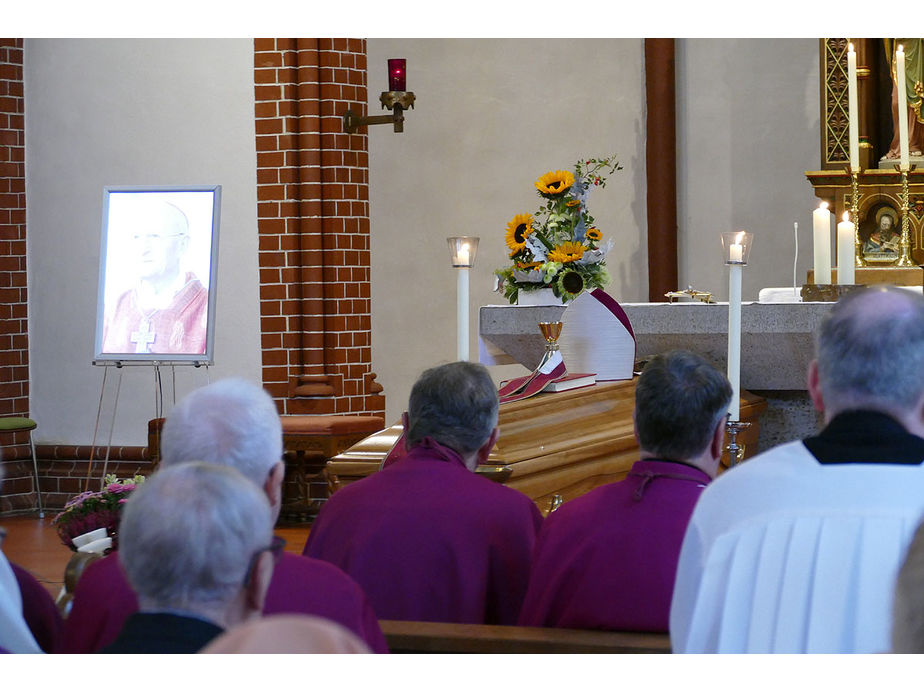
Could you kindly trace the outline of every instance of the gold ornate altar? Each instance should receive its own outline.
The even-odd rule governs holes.
[[[598,486],[624,478],[638,457],[638,447],[634,438],[632,418],[636,379],[632,380],[601,382],[593,386],[557,393],[543,393],[528,399],[502,404],[499,413],[500,438],[486,465],[479,466],[476,472],[521,491],[532,499],[544,514],[554,504],[580,496]],[[332,493],[344,485],[378,471],[386,455],[402,433],[400,423],[359,442],[327,463],[326,472]],[[758,418],[767,406],[764,398],[742,391],[741,419],[752,424],[737,440],[745,446],[745,458],[755,454],[760,428]]]
[[[819,198],[827,202],[838,223],[846,212],[850,212],[852,221],[857,224],[856,266],[888,270],[899,267],[910,268],[924,263],[924,160],[912,158],[906,181],[897,169],[898,160],[881,161],[881,157],[888,151],[893,132],[891,101],[892,80],[884,40],[879,38],[820,38],[821,110],[821,170],[805,172]],[[855,182],[850,173],[849,132],[849,96],[847,55],[850,42],[856,52],[859,169]],[[882,217],[889,217],[892,232],[900,239],[905,223],[908,227],[910,247],[906,257],[903,251],[876,252],[868,240],[878,241],[880,228],[888,228]],[[917,274],[858,272],[857,283],[880,283],[909,284]],[[908,211],[905,215],[903,199],[906,194]]]
[[[902,177],[897,170],[871,169],[858,173],[858,210],[859,226],[858,233],[861,242],[865,242],[878,227],[877,214],[882,217],[882,210],[891,210],[897,220],[897,233],[901,234],[902,212]],[[852,211],[853,197],[851,176],[846,170],[806,171],[807,177],[814,187],[816,196],[828,203],[837,221],[841,220],[844,212]],[[924,242],[921,237],[924,226],[924,169],[916,168],[908,174],[909,213],[908,215],[912,262],[917,265],[924,264]],[[868,266],[883,267],[895,266],[899,258],[897,254],[893,261],[868,261]]]

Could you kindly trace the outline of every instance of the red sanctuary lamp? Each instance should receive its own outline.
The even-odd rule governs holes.
[[[415,96],[413,92],[406,91],[406,58],[392,58],[387,60],[389,91],[381,93],[380,100],[382,107],[392,111],[391,115],[360,117],[348,109],[344,116],[344,131],[350,134],[356,133],[359,128],[367,125],[391,123],[394,127],[394,132],[403,132],[404,110],[414,107]]]
[[[396,92],[404,92],[406,89],[406,59],[402,58],[393,58],[388,60],[389,91]]]

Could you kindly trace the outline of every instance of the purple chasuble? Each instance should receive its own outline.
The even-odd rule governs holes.
[[[63,621],[52,597],[33,575],[16,564],[10,563],[11,568],[16,578],[21,594],[24,618],[37,643],[45,653],[52,653],[57,649],[63,629]]]
[[[304,554],[336,564],[361,585],[381,619],[468,623],[515,624],[528,581],[529,561],[542,516],[529,498],[518,491],[480,477],[467,469],[459,455],[427,438],[387,468],[338,490],[324,505],[309,535]]]
[[[267,593],[263,614],[300,613],[327,618],[344,626],[364,640],[375,653],[388,653],[387,644],[370,603],[357,584],[340,570],[323,562],[284,552],[276,567]],[[113,642],[119,634],[127,618],[138,611],[138,601],[117,558],[117,552],[88,565],[76,588],[71,612],[65,623],[61,653],[93,653]]]
[[[613,630],[667,632],[670,606],[679,554],[686,528],[697,500],[710,478],[705,472],[683,463],[651,460],[636,461],[627,479],[599,487],[585,495],[564,504],[546,518],[537,541],[529,587],[519,621],[520,625]]]

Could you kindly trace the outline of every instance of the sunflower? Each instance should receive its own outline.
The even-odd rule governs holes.
[[[569,207],[573,207],[577,206],[581,204],[580,200],[575,199],[571,199],[566,202],[566,206]]]
[[[585,282],[584,278],[579,272],[571,270],[560,272],[556,281],[560,297],[565,300],[573,300],[585,290]]]
[[[548,260],[553,262],[568,263],[580,259],[583,255],[585,248],[581,243],[567,241],[558,246],[548,254]]]
[[[533,231],[532,223],[534,217],[530,214],[517,214],[507,225],[507,229],[505,238],[507,246],[515,253],[523,250],[526,246],[525,240]]]
[[[531,270],[537,268],[543,264],[540,262],[516,262],[515,265],[516,269],[521,270]]]
[[[535,186],[541,194],[548,196],[558,196],[568,191],[574,183],[574,177],[571,172],[559,170],[548,172],[542,176],[535,182]]]
[[[586,238],[594,241],[598,241],[602,239],[602,233],[597,228],[593,227],[586,231],[585,236]]]

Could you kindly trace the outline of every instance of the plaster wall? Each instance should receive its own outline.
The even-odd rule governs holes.
[[[107,442],[120,372],[110,367],[101,408],[105,368],[93,365],[103,190],[106,185],[222,185],[215,361],[209,372],[189,366],[161,368],[166,410],[170,409],[175,379],[177,398],[212,379],[236,374],[260,383],[253,75],[253,40],[26,39],[24,56],[26,115],[27,237],[29,293],[31,408],[39,426],[34,437],[41,443],[89,444],[92,440],[101,407],[97,444]],[[148,420],[155,417],[155,379],[153,366],[123,367],[112,436],[113,444],[145,445]]]

